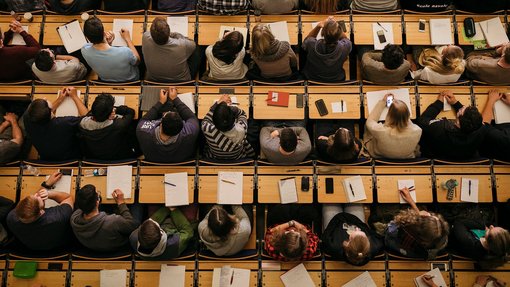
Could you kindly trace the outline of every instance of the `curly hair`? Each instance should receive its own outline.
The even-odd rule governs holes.
[[[448,223],[445,220],[440,214],[430,213],[430,216],[421,215],[414,210],[403,210],[395,216],[394,221],[400,226],[404,228],[408,233],[414,237],[421,246],[427,249],[442,249],[446,246],[448,241],[449,227]]]

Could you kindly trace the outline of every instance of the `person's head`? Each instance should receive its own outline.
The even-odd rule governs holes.
[[[255,57],[259,57],[268,53],[268,51],[275,40],[275,38],[268,26],[264,24],[257,24],[252,31],[252,47],[251,52]]]
[[[395,216],[395,221],[399,226],[403,228],[416,239],[418,244],[427,249],[436,249],[440,250],[446,247],[448,241],[449,225],[440,214],[431,213],[424,211],[417,212],[413,210],[404,210]]]
[[[291,261],[294,260],[299,260],[303,255],[306,249],[308,242],[308,238],[305,230],[296,230],[294,227],[289,229],[281,232],[283,233],[275,234],[272,239],[272,244],[279,253],[287,259]]]
[[[510,253],[510,235],[509,231],[503,228],[499,227],[495,227],[492,225],[486,228],[486,233],[485,238],[490,255],[499,256],[505,256]]]
[[[174,136],[180,133],[183,127],[183,123],[182,119],[178,113],[176,112],[169,111],[164,114],[161,121],[161,129],[164,134],[168,136]]]
[[[51,108],[47,100],[45,99],[36,99],[31,102],[31,103],[28,108],[27,113],[30,121],[34,123],[40,123],[40,124],[48,122],[51,120],[52,114]]]
[[[53,52],[49,49],[41,49],[36,55],[35,60],[35,64],[37,68],[41,71],[50,71],[53,66],[54,66],[55,60],[55,56]]]
[[[457,123],[461,131],[467,134],[471,133],[479,129],[483,124],[483,120],[482,116],[476,107],[472,106],[463,106],[457,113]]]
[[[317,14],[322,14],[324,15],[331,14],[337,11],[338,4],[338,0],[304,0],[305,5],[312,11],[316,13]]]
[[[337,161],[349,161],[353,160],[357,158],[359,152],[359,148],[355,142],[355,138],[351,131],[345,128],[339,128],[333,136],[328,137],[327,146],[327,153],[333,158]]]
[[[463,61],[464,56],[464,52],[463,51],[459,46],[453,45],[449,45],[443,49],[442,52],[442,64],[454,73],[462,73],[464,70],[465,65]]]
[[[409,110],[407,106],[402,100],[394,99],[388,110],[388,112],[385,121],[385,125],[396,129],[400,132],[404,130],[408,126],[410,118],[410,114]]]
[[[340,26],[337,21],[331,20],[327,20],[329,21],[326,21],[323,28],[322,29],[321,34],[325,41],[327,45],[336,45],[336,44],[339,40],[342,34],[342,30]]]
[[[441,55],[437,50],[433,48],[428,48],[424,50],[420,55],[419,60],[419,64],[441,74],[460,74],[464,72],[465,64],[463,60],[464,53],[460,47],[454,45],[450,45],[442,49]]]
[[[158,45],[163,45],[167,43],[170,35],[170,28],[165,18],[161,17],[156,17],[153,21],[150,30],[150,34],[154,42]]]
[[[82,210],[83,214],[88,214],[92,212],[97,209],[101,201],[101,196],[96,190],[95,185],[87,184],[78,190],[76,194],[76,207]]]
[[[24,223],[31,223],[40,217],[44,213],[44,209],[45,205],[38,192],[37,194],[27,196],[18,203],[15,209],[15,213],[19,220]]]
[[[405,55],[401,47],[397,45],[391,44],[387,44],[384,48],[382,52],[381,60],[383,63],[386,69],[393,70],[397,69],[398,68],[403,64]]]
[[[213,113],[213,122],[216,128],[222,132],[225,132],[230,130],[234,127],[235,121],[235,115],[231,108],[225,102],[221,102],[221,103],[217,105]]]
[[[298,139],[296,134],[294,130],[291,128],[283,128],[280,132],[280,152],[284,155],[288,155],[294,152],[296,148],[298,143]]]
[[[110,94],[102,93],[97,96],[92,105],[91,110],[91,114],[94,120],[98,122],[103,122],[110,118],[114,115],[114,110],[115,98]]]
[[[236,58],[237,54],[243,49],[244,45],[244,39],[242,34],[238,31],[232,31],[225,34],[222,40],[216,42],[213,47],[212,50],[214,57],[222,61],[227,64],[233,63]]]
[[[208,226],[211,231],[214,235],[223,239],[226,239],[231,232],[233,231],[237,224],[237,219],[233,216],[227,213],[223,207],[215,207],[210,210],[208,218]]]
[[[370,253],[370,242],[368,238],[365,233],[356,227],[356,230],[349,234],[349,239],[343,242],[342,244],[346,258],[346,261],[353,265],[360,266],[365,265],[369,261]]]
[[[151,253],[154,249],[160,243],[162,235],[161,229],[158,223],[151,219],[146,219],[141,225],[138,231],[138,241],[140,245],[138,250],[144,253]]]
[[[99,18],[95,17],[91,17],[85,21],[83,30],[84,32],[85,37],[93,44],[98,44],[104,41],[104,28],[102,22]]]
[[[510,65],[510,43],[509,43],[505,45],[502,51],[502,58],[507,65]]]

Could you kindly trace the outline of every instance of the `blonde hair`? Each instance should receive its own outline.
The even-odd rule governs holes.
[[[459,74],[463,73],[465,68],[465,64],[463,60],[464,56],[463,50],[459,46],[452,45],[445,47],[446,53],[441,55],[436,49],[432,48],[428,48],[422,51],[419,57],[419,64],[425,67],[429,67],[434,71],[441,74]]]
[[[263,55],[267,54],[269,48],[275,40],[275,38],[268,26],[264,24],[257,24],[252,31],[252,39],[251,44],[252,42],[251,54],[256,57],[259,57]]]
[[[430,213],[430,216],[423,216],[414,210],[403,210],[395,216],[394,221],[416,239],[419,244],[425,248],[430,249],[441,249],[447,246],[449,230],[449,225],[440,214]]]
[[[410,117],[410,113],[408,108],[406,104],[402,101],[395,98],[390,106],[385,120],[385,125],[394,128],[399,132],[403,132],[402,131],[407,128],[409,121]]]
[[[370,249],[370,243],[369,239],[365,236],[359,235],[355,235],[348,241],[343,241],[343,247],[346,258],[347,261],[352,264],[358,266],[366,264],[368,262]]]

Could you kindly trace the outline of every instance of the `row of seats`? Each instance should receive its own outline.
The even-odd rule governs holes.
[[[28,164],[37,166],[37,163],[25,162],[21,165],[16,163],[0,168],[0,184],[5,187],[3,195],[15,201],[37,191],[45,176],[57,172],[60,168],[73,169],[73,176],[70,193],[74,193],[78,188],[87,184],[94,184],[102,194],[103,204],[115,204],[114,200],[106,197],[107,176],[88,176],[95,169],[104,168],[108,165],[117,165],[124,164],[133,165],[131,198],[127,199],[127,203],[135,203],[152,204],[165,202],[164,186],[163,182],[165,173],[188,172],[189,202],[208,203],[217,203],[218,171],[232,171],[243,172],[243,203],[281,203],[278,188],[279,181],[290,176],[295,178],[298,197],[298,203],[349,203],[348,198],[343,189],[343,180],[355,176],[361,176],[367,198],[359,203],[400,203],[400,198],[397,186],[398,180],[414,179],[417,192],[416,203],[460,203],[460,185],[463,177],[479,180],[478,199],[480,203],[505,202],[510,198],[510,167],[508,162],[483,160],[477,162],[459,163],[424,159],[413,162],[403,163],[363,160],[357,163],[344,165],[327,163],[319,161],[309,161],[297,166],[278,166],[259,161],[248,161],[240,163],[221,164],[203,161],[194,161],[172,164],[157,164],[141,161],[111,164],[88,162],[72,162],[67,164],[38,165],[39,173],[34,173],[22,168]],[[447,200],[447,190],[441,185],[450,179],[458,180],[458,186],[452,200]],[[326,193],[326,178],[333,178],[333,193]],[[301,181],[307,182],[310,186],[309,190],[301,190]]]
[[[215,43],[219,37],[220,26],[224,25],[239,27],[245,27],[251,30],[257,23],[269,23],[287,20],[290,44],[298,45],[312,29],[312,24],[324,20],[329,15],[269,15],[255,16],[251,14],[245,15],[224,16],[187,14],[188,22],[188,37],[195,40],[200,45],[210,45]],[[445,13],[429,14],[419,14],[407,12],[400,12],[393,14],[377,14],[377,21],[381,23],[393,23],[394,44],[423,45],[431,45],[429,19],[447,18],[451,20],[452,26],[452,39],[456,38],[459,45],[473,45],[463,35],[463,22],[466,17],[473,17],[476,22],[498,17],[504,25],[508,23],[508,17],[505,13],[486,15],[460,14],[447,11]],[[28,26],[28,32],[43,45],[50,46],[63,45],[57,32],[56,28],[76,19],[83,23],[80,15],[58,15],[45,13],[33,15],[33,21],[22,20],[22,24]],[[147,13],[123,15],[109,13],[102,11],[95,11],[95,15],[102,20],[106,30],[112,30],[113,19],[132,19],[134,23],[133,28],[132,39],[135,46],[140,46],[143,32],[148,30],[154,18],[158,16],[173,16],[172,14],[149,11]],[[374,22],[374,14],[353,14],[345,13],[335,15],[335,19],[345,21],[348,34],[352,34],[354,43],[358,45],[374,45],[372,27]],[[0,28],[6,31],[13,16],[9,15],[0,15]],[[418,27],[420,19],[426,20],[425,33],[419,31]]]

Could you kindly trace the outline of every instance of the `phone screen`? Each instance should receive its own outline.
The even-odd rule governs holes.
[[[61,175],[72,175],[73,170],[71,169],[60,169],[59,172],[63,174]]]
[[[380,43],[385,43],[386,41],[386,37],[385,39],[384,31],[382,30],[378,30],[380,31],[377,31],[378,38]]]
[[[325,179],[326,189],[326,194],[332,194],[334,191],[333,178],[327,178]]]
[[[419,26],[418,30],[421,32],[424,32],[425,30],[425,20],[420,19],[419,22]]]
[[[394,97],[392,96],[388,96],[386,100],[386,106],[389,107],[390,107],[393,102]]]

